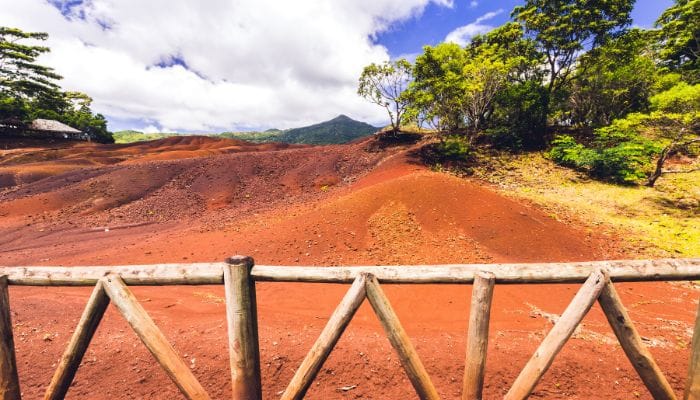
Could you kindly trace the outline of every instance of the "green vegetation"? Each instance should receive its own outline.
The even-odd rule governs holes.
[[[113,137],[116,144],[125,144],[153,140],[161,139],[179,135],[176,133],[144,133],[139,131],[129,130],[119,131],[112,133]]]
[[[371,135],[379,129],[363,122],[356,121],[344,115],[340,115],[334,119],[305,127],[292,129],[285,131],[277,137],[276,141],[287,143],[304,144],[336,144],[347,143],[354,140]]]
[[[534,202],[558,220],[571,221],[597,234],[612,234],[627,241],[627,247],[618,250],[636,254],[640,257],[697,257],[700,252],[700,226],[697,222],[700,209],[700,171],[687,174],[670,175],[655,187],[620,185],[590,180],[587,176],[573,170],[558,166],[540,153],[500,153],[482,157],[474,168],[474,175],[498,186],[507,194]]]
[[[259,132],[255,131],[241,132],[226,132],[213,136],[217,136],[226,138],[243,140],[255,143],[260,143],[278,141],[280,136],[283,132],[282,130],[274,129],[270,129],[265,131]]]
[[[358,94],[373,103],[385,108],[389,116],[393,134],[397,134],[400,130],[402,119],[408,108],[410,101],[407,97],[405,92],[412,79],[412,66],[406,59],[400,59],[399,60],[378,65],[373,63],[364,68],[359,81]]]
[[[512,11],[510,22],[483,35],[476,36],[465,46],[447,43],[424,47],[410,71],[402,60],[401,89],[388,94],[378,89],[383,85],[367,77],[390,77],[398,71],[392,64],[368,66],[360,78],[359,94],[385,108],[393,98],[403,101],[404,117],[396,123],[426,125],[435,129],[440,139],[433,149],[444,153],[445,159],[463,158],[467,163],[472,155],[490,148],[520,152],[524,150],[544,150],[553,162],[581,171],[594,179],[621,184],[654,186],[659,177],[688,173],[697,169],[700,146],[700,91],[697,59],[700,37],[700,0],[678,0],[658,18],[657,29],[646,30],[629,27],[634,0],[589,1],[585,0],[527,0]],[[673,168],[666,168],[668,160],[672,160]]]
[[[332,144],[343,144],[372,134],[379,129],[363,122],[353,120],[343,114],[331,120],[309,126],[287,130],[270,129],[262,132],[255,131],[243,132],[226,132],[215,134],[211,134],[207,136],[243,140],[255,143],[275,142],[295,144],[313,144],[317,145]],[[145,133],[131,130],[114,132],[115,143],[128,143],[160,139],[175,136],[182,135],[177,133]]]
[[[92,100],[87,94],[62,91],[57,82],[61,77],[51,68],[36,63],[37,57],[51,50],[48,47],[33,45],[36,41],[45,41],[49,36],[45,33],[24,32],[16,28],[0,27],[0,124],[22,130],[32,121],[39,118],[57,120],[87,133],[92,140],[109,143],[114,141],[107,129],[107,122],[101,114],[93,114],[90,108]]]
[[[700,80],[700,67],[698,59],[700,51],[700,2],[696,0],[676,0],[674,5],[662,13],[656,23],[659,28],[660,58],[669,69],[678,71],[684,74],[684,79],[697,84]]]

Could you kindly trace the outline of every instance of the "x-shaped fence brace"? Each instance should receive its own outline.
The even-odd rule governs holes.
[[[625,353],[654,399],[677,399],[672,388],[642,341],[618,295],[606,268],[597,268],[587,278],[571,302],[527,363],[505,396],[506,400],[526,399],[530,394],[594,303],[598,301]],[[89,344],[108,306],[111,301],[185,397],[189,399],[211,399],[205,390],[135,297],[119,274],[109,273],[98,279],[75,331],[62,357],[43,399],[63,399],[68,391]],[[283,400],[302,399],[361,304],[368,299],[419,398],[424,399],[439,399],[438,393],[375,275],[369,271],[355,274],[349,290],[331,316],[320,335],[302,362],[282,396]],[[255,281],[252,276],[253,260],[248,257],[233,257],[223,267],[223,282],[225,286],[233,399],[257,400],[262,398],[261,386]],[[473,285],[462,399],[481,399],[487,350],[491,303],[496,277],[493,272],[478,271],[473,274]],[[0,275],[0,399],[21,399],[17,373],[9,308],[8,275]],[[694,335],[685,399],[700,400],[700,307]]]

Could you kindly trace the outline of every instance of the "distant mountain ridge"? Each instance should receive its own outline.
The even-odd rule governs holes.
[[[255,131],[247,132],[225,132],[207,136],[246,140],[254,143],[277,142],[295,144],[312,144],[316,145],[348,143],[357,139],[371,135],[379,129],[367,123],[355,120],[343,114],[330,120],[309,126],[285,130],[271,129],[260,132]],[[176,133],[166,133],[148,134],[130,130],[113,133],[116,143],[129,143],[137,141],[151,140],[180,135]]]
[[[367,123],[354,120],[344,115],[340,115],[328,121],[300,128],[291,129],[281,134],[280,137],[284,143],[309,144],[336,144],[347,143],[360,138],[370,135],[379,129]]]

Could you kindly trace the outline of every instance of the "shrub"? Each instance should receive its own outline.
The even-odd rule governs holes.
[[[653,110],[675,113],[687,113],[700,110],[700,84],[690,85],[685,82],[680,82],[668,90],[652,96],[650,100]]]
[[[471,147],[467,138],[457,135],[450,135],[445,138],[439,143],[437,145],[437,150],[440,156],[444,160],[463,161],[467,161],[471,153]]]
[[[559,136],[553,141],[553,146],[548,155],[555,163],[585,171],[592,177],[622,184],[634,184],[648,175],[653,157],[660,151],[660,145],[625,129],[625,124],[612,125],[595,131],[596,138],[589,148],[579,143],[572,137],[567,135]]]
[[[553,146],[549,153],[549,157],[556,163],[560,165],[580,169],[586,169],[590,168],[596,155],[594,150],[589,149],[579,143],[570,135],[560,135],[555,138],[552,143]]]

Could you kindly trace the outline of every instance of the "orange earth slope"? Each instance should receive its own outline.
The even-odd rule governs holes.
[[[56,149],[35,148],[7,150],[0,159],[0,250],[0,265],[93,265],[217,261],[234,254],[252,255],[259,264],[308,265],[346,265],[568,261],[635,257],[616,251],[618,239],[560,222],[535,207],[506,198],[477,182],[429,171],[412,156],[412,148],[378,146],[374,138],[344,146],[298,147],[250,144],[206,138],[171,138],[142,144],[119,146],[80,145]],[[278,397],[346,290],[346,285],[258,283],[262,367],[265,399]],[[214,398],[230,397],[223,287],[134,288],[140,300]],[[386,286],[387,293],[443,398],[460,398],[470,287],[450,285]],[[497,286],[493,308],[485,393],[486,398],[501,398],[531,354],[578,289],[576,285]],[[40,398],[91,291],[87,288],[11,288],[12,313],[22,388],[26,398]],[[596,306],[537,387],[537,396],[548,398],[649,398]],[[363,305],[308,393],[308,398],[409,398],[416,397],[370,308]],[[116,311],[109,309],[69,393],[69,398],[110,399],[177,398],[177,391]],[[696,291],[681,285],[660,283],[617,285],[633,319],[678,393],[684,386]]]

